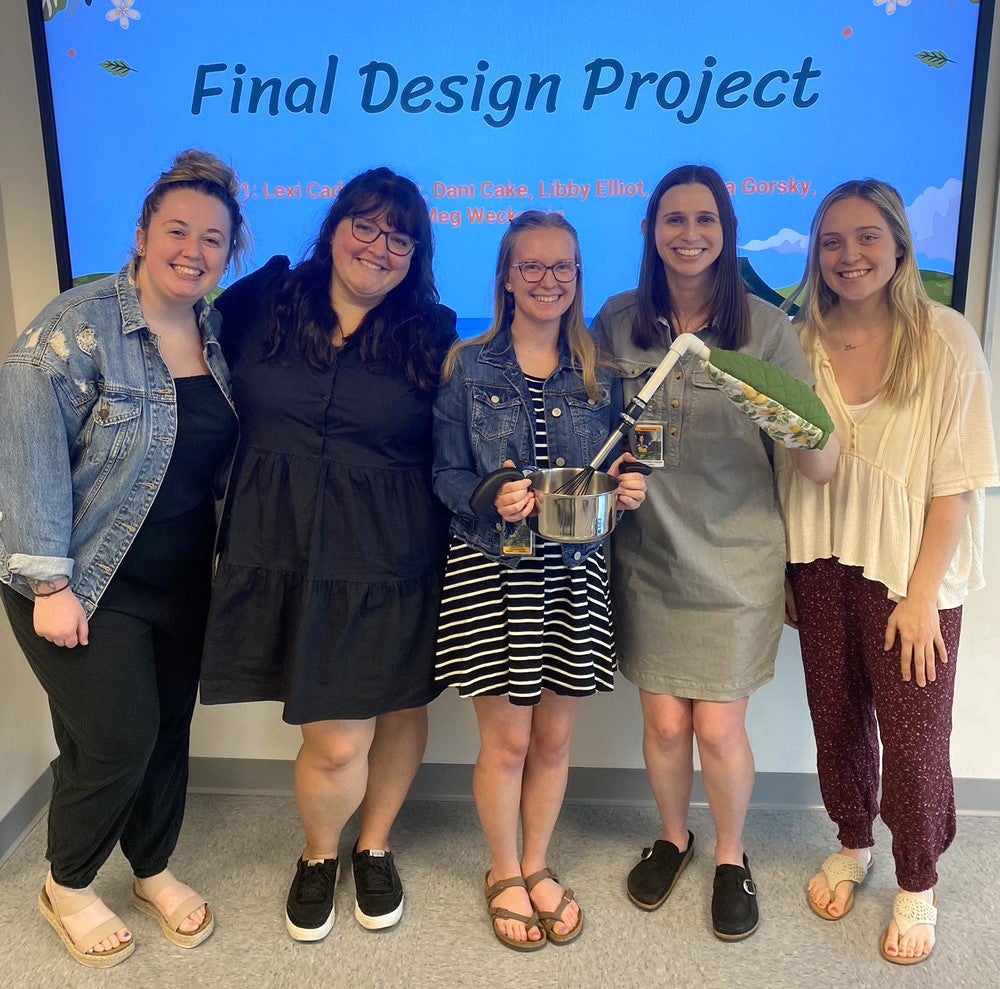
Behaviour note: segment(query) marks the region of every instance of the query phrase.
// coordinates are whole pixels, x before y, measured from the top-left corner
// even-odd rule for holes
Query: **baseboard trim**
[[[293,791],[293,762],[288,760],[218,759],[203,757],[192,757],[189,786],[192,792],[211,792],[264,795],[291,795]],[[621,805],[651,805],[653,801],[644,769],[571,767],[566,799],[569,803],[603,803]],[[751,808],[821,808],[822,802],[816,774],[757,772]],[[471,765],[461,764],[425,763],[421,766],[410,792],[410,799],[447,800],[472,800]],[[956,805],[960,814],[1000,815],[1000,779],[955,779]],[[707,805],[700,772],[696,772],[691,804],[703,806]]]
[[[0,819],[0,867],[35,825],[46,810],[51,792],[52,779],[50,770],[47,768],[6,815]]]
[[[293,795],[293,761],[280,760],[192,757],[190,761],[189,791],[196,793],[219,793],[272,796]],[[566,798],[567,803],[651,806],[653,801],[644,769],[575,767],[571,768]],[[757,773],[751,808],[788,809],[819,808],[823,806],[816,775],[800,773]],[[0,821],[0,867],[44,813],[51,791],[51,774],[47,769]],[[428,763],[421,766],[410,792],[410,799],[471,801],[471,765]],[[1000,815],[1000,779],[955,779],[956,803],[960,815]],[[691,804],[705,807],[706,801],[700,773],[696,773]]]

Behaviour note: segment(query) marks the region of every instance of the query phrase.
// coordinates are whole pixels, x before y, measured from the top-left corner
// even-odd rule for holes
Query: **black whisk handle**
[[[509,481],[523,480],[524,476],[521,470],[510,468],[500,468],[485,476],[481,481],[469,499],[469,505],[472,511],[480,518],[494,520],[498,515],[494,502],[500,487]]]

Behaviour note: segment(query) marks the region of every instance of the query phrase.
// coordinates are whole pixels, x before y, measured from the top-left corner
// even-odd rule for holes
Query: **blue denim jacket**
[[[436,494],[453,514],[451,532],[484,555],[514,568],[521,558],[501,554],[504,524],[498,515],[490,521],[478,517],[469,508],[469,500],[482,478],[509,459],[519,467],[534,464],[534,409],[524,376],[517,362],[509,329],[504,329],[486,345],[464,348],[459,354],[451,379],[440,387],[435,403],[433,485]],[[584,467],[599,450],[618,421],[622,407],[620,384],[608,372],[598,371],[602,395],[594,401],[588,397],[581,376],[572,366],[568,349],[561,342],[558,368],[546,379],[543,388],[550,466]],[[563,558],[567,566],[578,566],[602,544],[563,545]]]
[[[132,263],[117,274],[67,291],[48,305],[18,339],[0,369],[0,579],[30,599],[31,593],[25,578],[44,579],[66,573],[87,614],[91,615],[151,507],[170,461],[177,427],[176,395],[170,372],[161,357],[155,335],[149,331],[135,289]],[[196,307],[206,361],[216,382],[230,401],[228,373],[217,338],[220,316],[202,301]]]

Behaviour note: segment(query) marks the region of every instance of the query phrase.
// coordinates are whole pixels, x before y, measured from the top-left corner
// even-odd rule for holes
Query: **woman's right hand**
[[[508,481],[500,487],[494,502],[495,508],[502,519],[509,523],[518,523],[537,511],[536,498],[534,493],[531,489],[531,482],[529,478],[524,478],[516,481]],[[506,460],[502,466],[506,468],[515,468],[515,463],[510,460]]]
[[[43,598],[35,598],[33,618],[35,633],[59,647],[72,648],[78,645],[87,646],[89,639],[89,624],[84,610],[79,600],[70,588],[59,593]]]

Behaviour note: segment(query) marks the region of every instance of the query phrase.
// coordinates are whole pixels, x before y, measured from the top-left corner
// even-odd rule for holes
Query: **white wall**
[[[5,353],[21,328],[58,290],[48,206],[48,194],[25,4],[7,1],[0,5],[0,100],[0,306],[0,352]],[[0,620],[0,711],[0,818],[5,815],[42,773],[55,751],[46,700],[15,644],[5,618]]]
[[[57,290],[26,15],[21,2],[0,3],[0,135],[0,350],[5,350],[16,333]],[[956,776],[1000,781],[1000,752],[992,722],[1000,688],[1000,620],[992,603],[1000,586],[1000,496],[992,494],[987,505],[987,570],[991,588],[972,597],[966,607],[955,713],[953,765]],[[0,747],[0,818],[40,775],[53,751],[45,701],[10,637],[5,621],[0,620]],[[779,651],[776,681],[758,693],[751,702],[749,724],[760,772],[813,772],[815,759],[795,635],[787,630]],[[282,723],[277,704],[199,708],[195,715],[192,754],[205,757],[291,759],[298,749],[299,731]],[[622,680],[615,694],[596,697],[582,705],[574,747],[574,765],[611,768],[641,768],[640,720],[634,688]],[[448,693],[432,705],[428,762],[470,763],[479,747],[471,705]],[[977,253],[968,310],[975,320],[985,311],[987,251]],[[1000,144],[994,129],[983,147],[984,160],[995,162]],[[995,167],[983,178],[990,197],[997,188]],[[994,411],[1000,415],[1000,388],[994,386]],[[992,236],[992,213],[987,210],[985,238]],[[1000,333],[993,333],[994,351],[1000,350]],[[993,367],[1000,370],[1000,353],[993,353]]]

